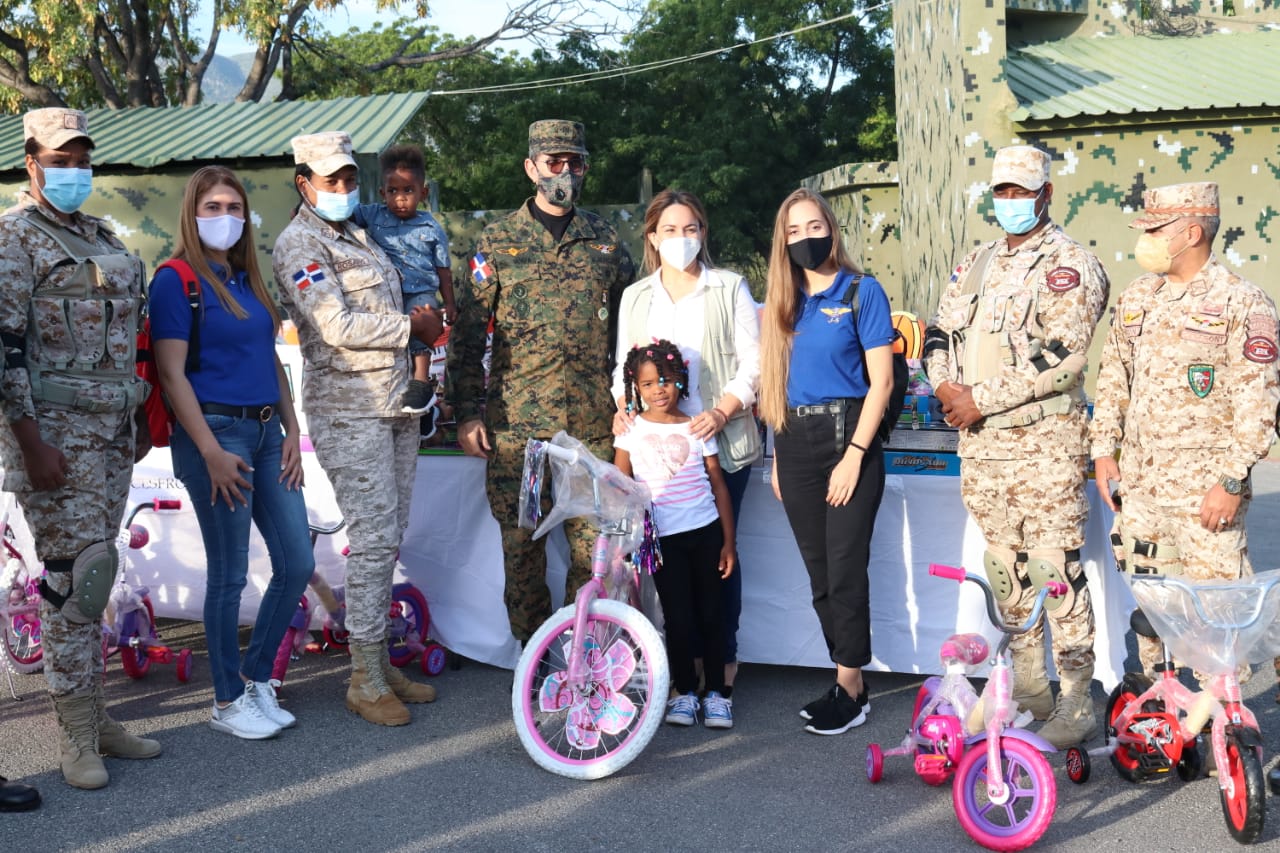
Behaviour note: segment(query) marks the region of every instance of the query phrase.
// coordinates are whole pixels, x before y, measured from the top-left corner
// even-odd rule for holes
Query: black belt
[[[846,415],[850,408],[861,403],[863,398],[839,398],[822,404],[788,407],[789,415],[796,417],[805,417],[821,415],[834,416],[834,442],[837,455],[841,455],[847,450],[846,437]]]
[[[855,398],[841,398],[826,403],[813,405],[804,405],[793,407],[788,407],[788,411],[792,416],[801,417],[820,415],[831,415],[842,414]]]
[[[273,403],[259,406],[234,406],[215,403],[200,403],[202,413],[256,420],[265,424],[275,415],[277,404]]]

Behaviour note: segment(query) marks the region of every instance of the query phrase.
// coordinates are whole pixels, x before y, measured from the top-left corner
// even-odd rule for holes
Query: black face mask
[[[807,270],[813,271],[822,265],[830,258],[833,245],[833,239],[831,235],[820,237],[810,237],[788,244],[788,253],[791,261]]]

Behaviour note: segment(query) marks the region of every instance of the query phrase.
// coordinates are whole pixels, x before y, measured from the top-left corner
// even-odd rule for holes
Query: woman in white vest
[[[636,413],[626,411],[622,367],[632,346],[664,338],[677,344],[689,364],[690,396],[681,406],[692,419],[692,430],[702,439],[715,436],[720,447],[719,458],[730,493],[736,523],[753,462],[760,456],[759,431],[750,407],[755,403],[759,373],[759,318],[746,281],[739,273],[713,267],[707,247],[708,226],[704,207],[694,193],[669,189],[656,195],[645,214],[644,270],[649,274],[625,289],[621,301],[612,392],[619,408],[613,424],[615,435],[628,431]],[[741,571],[734,572],[724,583],[726,698],[730,697],[737,668],[736,635],[741,607]]]

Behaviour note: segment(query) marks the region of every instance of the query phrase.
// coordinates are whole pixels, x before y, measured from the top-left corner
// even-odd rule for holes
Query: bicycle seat
[[[1141,608],[1137,608],[1131,613],[1130,620],[1130,626],[1135,633],[1141,636],[1153,639],[1159,639],[1159,635],[1146,615]]]

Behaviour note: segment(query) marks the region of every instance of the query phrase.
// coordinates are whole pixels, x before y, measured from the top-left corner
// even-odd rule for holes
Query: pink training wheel
[[[425,675],[436,676],[444,671],[447,661],[447,652],[439,643],[429,642],[426,647],[421,658],[421,668]]]
[[[177,678],[180,683],[185,683],[189,681],[191,676],[193,655],[190,649],[182,649],[178,655],[176,663],[176,674]]]
[[[867,746],[866,751],[866,772],[869,782],[873,783],[877,783],[882,780],[883,764],[883,751],[879,745],[872,743]]]

